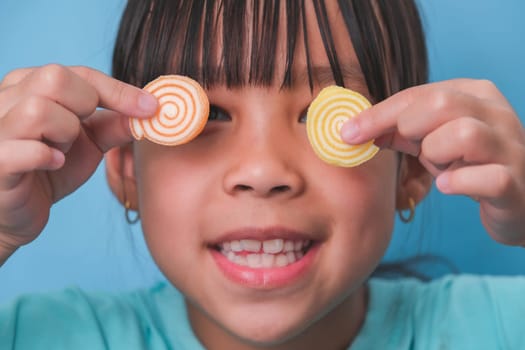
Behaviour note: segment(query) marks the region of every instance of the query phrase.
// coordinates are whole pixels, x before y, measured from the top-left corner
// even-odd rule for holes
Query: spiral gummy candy
[[[345,122],[371,106],[370,102],[363,96],[355,91],[336,86],[331,86],[323,89],[311,104],[307,112],[307,130],[308,138],[316,154],[324,161],[330,164],[345,167],[353,167],[361,164],[372,158],[380,149],[374,145],[373,140],[361,145],[349,145],[342,140],[340,134],[342,126]]]
[[[151,141],[159,144],[172,146],[187,143],[197,136],[202,130],[206,124],[209,112],[209,102],[205,92],[199,83],[188,77],[176,75],[161,76],[147,84],[143,89],[149,92],[159,100],[159,107],[156,113],[150,118],[145,119],[141,118],[130,118],[129,124],[133,137],[138,140],[145,138]]]

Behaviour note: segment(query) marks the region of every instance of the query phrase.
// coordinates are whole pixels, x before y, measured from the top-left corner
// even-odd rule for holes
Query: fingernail
[[[53,148],[51,149],[52,153],[52,168],[54,169],[58,169],[63,166],[63,165],[65,162],[65,155],[60,151],[56,149]]]
[[[450,178],[449,174],[443,173],[439,175],[438,175],[436,179],[436,185],[439,190],[443,193],[445,193],[445,194],[450,192]]]
[[[359,127],[354,121],[347,121],[343,126],[341,132],[341,136],[343,140],[344,141],[349,142],[353,141],[358,137],[360,132]]]
[[[148,93],[142,92],[139,96],[138,101],[138,105],[141,110],[147,113],[153,114],[156,110],[158,106],[158,102],[156,98],[150,94]]]

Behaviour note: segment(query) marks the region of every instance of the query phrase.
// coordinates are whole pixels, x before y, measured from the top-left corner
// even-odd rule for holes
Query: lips
[[[208,246],[218,267],[229,280],[247,287],[260,289],[277,288],[290,284],[304,276],[312,264],[318,248],[320,240],[314,235],[279,227],[265,229],[251,228],[233,231],[225,234],[217,241]]]

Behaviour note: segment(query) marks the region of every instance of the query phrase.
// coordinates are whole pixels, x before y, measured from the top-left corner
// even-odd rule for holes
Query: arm
[[[3,265],[12,254],[17,250],[16,248],[14,249],[7,246],[3,245],[0,244],[0,267],[3,266]]]

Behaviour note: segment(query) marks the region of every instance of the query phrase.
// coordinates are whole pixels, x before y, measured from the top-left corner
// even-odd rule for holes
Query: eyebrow
[[[312,66],[309,73],[307,68],[302,69],[295,74],[294,75],[293,84],[303,84],[308,83],[310,74],[314,85],[324,86],[335,83],[334,73],[331,67],[327,66]],[[342,76],[346,84],[348,84],[352,86],[367,87],[365,78],[360,68],[357,64],[341,64],[340,67]]]

